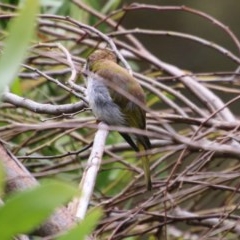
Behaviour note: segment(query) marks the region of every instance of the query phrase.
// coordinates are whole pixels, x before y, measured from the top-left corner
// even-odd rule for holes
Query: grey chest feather
[[[125,125],[126,123],[124,116],[121,112],[119,106],[113,102],[108,89],[98,75],[92,73],[88,75],[87,82],[87,89],[86,93],[90,108],[92,109],[93,113],[97,119],[97,120],[102,121],[109,125]]]

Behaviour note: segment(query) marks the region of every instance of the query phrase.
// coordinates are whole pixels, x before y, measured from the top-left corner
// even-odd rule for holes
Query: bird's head
[[[106,49],[99,49],[93,52],[93,53],[89,55],[88,60],[88,65],[91,66],[95,63],[99,61],[105,60],[114,61],[112,62],[117,62],[117,58],[115,54],[110,50]]]

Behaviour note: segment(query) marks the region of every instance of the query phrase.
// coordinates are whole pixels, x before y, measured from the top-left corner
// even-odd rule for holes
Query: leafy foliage
[[[28,46],[31,39],[32,39],[36,23],[36,16],[38,12],[38,0],[35,1],[27,0],[19,12],[19,16],[12,20],[9,25],[9,34],[6,40],[5,39],[5,44],[4,51],[0,59],[0,79],[2,79],[0,83],[0,87],[1,93],[5,87],[9,85],[16,75],[20,65],[23,61]],[[19,36],[21,36],[21,40],[19,40]]]
[[[4,240],[9,239],[17,234],[22,233],[28,233],[32,231],[40,225],[53,211],[57,207],[61,205],[72,198],[76,193],[76,189],[66,184],[61,183],[57,182],[50,182],[37,187],[33,189],[18,193],[13,196],[9,197],[5,203],[0,209],[0,216],[1,238]]]
[[[88,214],[84,220],[80,222],[77,226],[72,229],[71,229],[65,234],[57,239],[58,240],[70,240],[68,239],[75,240],[82,240],[86,239],[86,236],[89,236],[92,232],[96,226],[102,215],[102,214],[101,210],[96,208],[97,209],[94,209],[90,212]]]

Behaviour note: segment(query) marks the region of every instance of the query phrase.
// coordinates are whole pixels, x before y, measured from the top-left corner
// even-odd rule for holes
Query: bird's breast
[[[108,87],[105,85],[103,80],[101,77],[94,73],[89,73],[87,80],[87,89],[86,93],[90,108],[91,108],[93,113],[97,119],[97,120],[102,121],[109,125],[116,125],[118,126],[125,125],[126,121],[125,122],[124,116],[119,107],[116,103],[114,103],[109,91]]]

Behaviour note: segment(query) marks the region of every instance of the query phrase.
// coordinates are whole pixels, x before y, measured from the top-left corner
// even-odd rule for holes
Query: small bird
[[[87,74],[87,87],[86,94],[88,99],[89,105],[98,121],[102,121],[110,126],[120,126],[138,128],[144,130],[146,129],[146,113],[142,108],[128,98],[126,95],[131,96],[143,105],[145,105],[145,96],[142,88],[133,76],[124,68],[118,64],[116,55],[111,51],[107,49],[95,50],[88,58],[86,66]],[[143,135],[135,134],[120,133],[122,136],[136,152],[145,151],[151,148],[151,145],[148,137]],[[150,174],[149,161],[147,156],[141,157],[145,176],[146,186],[149,191],[152,187]]]

